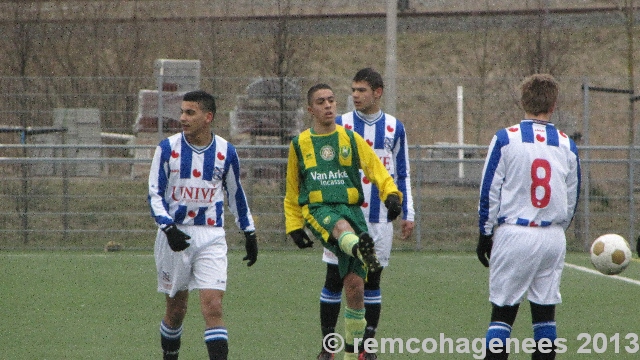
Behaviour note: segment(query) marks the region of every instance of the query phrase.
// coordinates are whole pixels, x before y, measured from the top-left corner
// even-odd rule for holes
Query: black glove
[[[190,240],[190,236],[186,234],[179,229],[177,227],[175,223],[167,226],[162,229],[166,236],[170,247],[172,251],[176,252],[183,251],[191,245],[186,240]]]
[[[489,259],[490,259],[493,242],[492,239],[493,235],[488,235],[480,234],[476,251],[479,260],[485,267],[489,267]]]
[[[245,247],[247,255],[243,258],[243,262],[248,260],[247,266],[252,266],[257,260],[258,252],[257,239],[255,231],[246,231],[244,233],[246,241],[245,243]]]
[[[389,194],[384,202],[386,208],[388,213],[387,216],[388,221],[392,221],[396,219],[400,214],[402,210],[399,196],[395,194]]]
[[[298,229],[289,233],[289,234],[297,246],[301,249],[314,246],[313,245],[313,241],[311,240],[303,229]]]

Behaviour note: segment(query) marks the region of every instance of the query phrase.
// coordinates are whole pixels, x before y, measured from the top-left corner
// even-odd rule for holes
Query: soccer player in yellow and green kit
[[[357,347],[362,349],[362,344],[354,344],[354,339],[363,337],[366,324],[364,302],[364,283],[368,271],[375,272],[381,268],[375,253],[373,240],[367,232],[366,222],[360,208],[364,198],[359,169],[363,170],[365,176],[380,189],[380,196],[388,210],[390,220],[395,219],[401,212],[402,194],[395,185],[393,179],[368,143],[360,135],[335,124],[336,106],[334,93],[329,85],[317,84],[310,88],[307,94],[308,110],[313,119],[313,127],[304,131],[291,141],[288,159],[286,193],[284,204],[286,223],[286,231],[300,248],[309,247],[313,244],[304,231],[306,225],[324,246],[338,256],[340,276],[343,280],[347,305],[345,313],[345,360],[357,359]]]

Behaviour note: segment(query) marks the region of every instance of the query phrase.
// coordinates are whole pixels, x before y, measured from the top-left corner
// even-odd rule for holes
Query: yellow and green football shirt
[[[373,150],[360,135],[337,125],[335,131],[329,134],[315,134],[309,129],[304,131],[291,141],[288,159],[286,192],[284,204],[287,233],[304,227],[305,222],[302,213],[302,207],[312,204],[343,204],[360,206],[364,200],[359,169],[363,170],[365,176],[380,189],[382,201],[392,192],[403,198],[392,178]]]

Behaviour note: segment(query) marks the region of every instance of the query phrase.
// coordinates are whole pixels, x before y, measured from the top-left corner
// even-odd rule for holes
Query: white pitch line
[[[565,266],[568,267],[581,271],[593,274],[607,277],[626,282],[640,286],[640,281],[633,279],[617,275],[607,275],[603,274],[596,270],[581,266],[565,262]]]

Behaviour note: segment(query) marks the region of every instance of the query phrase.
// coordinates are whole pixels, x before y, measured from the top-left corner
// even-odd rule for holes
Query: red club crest
[[[388,132],[393,132],[394,130],[394,128],[389,125],[388,124],[386,128]]]
[[[215,220],[211,218],[208,218],[207,220],[207,224],[211,226],[215,225]]]
[[[565,138],[567,138],[567,136],[564,132],[560,131],[560,135]]]
[[[538,135],[537,133],[536,138],[539,142],[543,142],[547,139],[545,137],[539,134]]]
[[[518,128],[516,127],[512,127],[508,129],[510,132],[517,132],[518,130]]]
[[[194,218],[196,215],[195,211],[191,210],[190,210],[187,215],[192,218]]]
[[[171,153],[171,157],[174,158],[178,158],[180,154],[174,150]]]
[[[363,208],[366,208],[370,205],[366,202],[362,202],[364,203],[360,206]]]
[[[352,130],[353,128],[353,126],[349,124],[345,124],[344,127],[349,130]]]
[[[367,139],[366,141],[369,146],[373,146],[373,142],[371,140]]]
[[[370,180],[365,176],[364,178],[363,176],[362,182],[365,184],[369,184],[370,182]]]
[[[217,158],[220,160],[224,160],[225,158],[225,156],[220,152],[217,153]]]
[[[196,169],[194,169],[192,173],[194,177],[198,178],[199,177],[203,174],[202,173]]]

